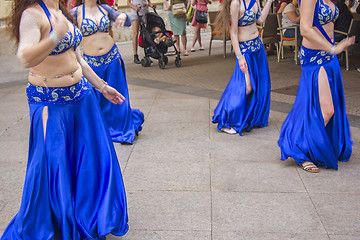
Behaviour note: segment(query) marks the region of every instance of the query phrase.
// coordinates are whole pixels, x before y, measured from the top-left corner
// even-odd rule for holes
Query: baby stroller
[[[166,30],[164,21],[157,13],[154,8],[154,12],[149,12],[145,14],[145,18],[139,17],[140,34],[139,35],[139,46],[144,48],[144,52],[145,56],[141,61],[142,67],[150,67],[152,62],[150,57],[158,60],[159,68],[164,69],[168,62],[168,47],[174,47],[176,57],[175,62],[176,67],[181,67],[181,63],[180,52],[176,48],[175,43],[172,39],[172,32],[167,30]],[[156,43],[154,40],[159,35],[164,35],[170,40],[166,43],[161,41]],[[153,30],[155,27],[160,30],[154,32]]]

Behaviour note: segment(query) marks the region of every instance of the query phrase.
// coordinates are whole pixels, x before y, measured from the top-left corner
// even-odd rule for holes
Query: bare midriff
[[[334,23],[332,22],[330,22],[325,25],[322,25],[322,26],[327,34],[333,42],[334,32]],[[303,46],[310,49],[323,49],[324,46],[320,46],[308,40],[304,37],[302,43]],[[317,32],[321,35],[323,35],[318,28],[314,26],[315,31]],[[327,43],[327,40],[326,41]]]
[[[257,38],[259,35],[258,29],[256,25],[256,23],[255,23],[248,26],[244,26],[238,27],[238,38],[239,42],[243,42],[251,40]]]
[[[49,87],[64,87],[73,85],[77,83],[81,80],[82,76],[82,69],[76,58],[75,51],[72,49],[57,55],[50,55],[42,62],[38,65],[30,69],[30,71],[33,75],[28,75],[28,81],[32,84],[36,86]]]
[[[105,54],[109,52],[113,46],[114,45],[114,41],[112,37],[106,32],[96,32],[95,34],[85,37],[84,36],[82,42],[83,46],[83,50],[84,54],[91,56],[100,56]]]

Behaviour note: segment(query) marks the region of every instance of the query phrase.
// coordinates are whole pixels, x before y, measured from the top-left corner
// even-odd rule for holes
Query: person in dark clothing
[[[335,23],[334,28],[336,30],[347,33],[349,29],[351,21],[353,17],[353,16],[344,1],[345,0],[333,0],[334,4],[338,7],[339,11],[339,16]],[[346,36],[342,34],[335,32],[335,36],[336,42],[338,42],[345,38]]]

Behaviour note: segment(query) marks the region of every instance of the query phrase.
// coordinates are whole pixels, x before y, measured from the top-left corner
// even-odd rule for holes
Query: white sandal
[[[222,131],[228,134],[233,135],[238,133],[232,128],[228,128],[224,127],[220,129],[222,130],[220,131]]]

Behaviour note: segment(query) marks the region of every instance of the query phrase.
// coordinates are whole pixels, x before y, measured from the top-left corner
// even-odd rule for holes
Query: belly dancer
[[[229,134],[240,134],[244,130],[249,131],[254,127],[260,127],[267,126],[269,117],[270,97],[270,77],[266,55],[263,45],[259,37],[259,33],[256,24],[261,24],[265,21],[273,1],[267,1],[262,13],[260,11],[260,4],[254,0],[223,0],[223,7],[216,20],[216,28],[221,32],[225,32],[230,31],[231,40],[234,51],[236,55],[236,64],[234,72],[217,106],[214,111],[214,115],[212,119],[213,123],[217,123],[217,129]]]
[[[131,21],[125,13],[120,14],[106,4],[97,4],[97,0],[85,0],[82,5],[78,0],[77,4],[81,4],[71,10],[72,15],[76,20],[84,37],[83,42],[84,59],[99,77],[103,79],[111,86],[120,92],[127,100],[121,105],[115,105],[102,96],[100,92],[96,91],[97,98],[107,123],[112,141],[124,144],[132,144],[137,134],[141,131],[144,120],[144,115],[139,109],[131,109],[130,105],[129,94],[126,78],[125,66],[114,40],[108,33],[110,23],[110,19],[115,22],[115,27],[120,26],[131,26]]]
[[[30,69],[26,91],[30,114],[30,131],[28,161],[20,209],[4,231],[1,240],[14,240],[55,239],[60,240],[103,239],[111,233],[122,237],[128,230],[128,216],[125,190],[118,160],[101,111],[91,86],[97,89],[114,104],[120,104],[125,100],[122,95],[99,78],[82,58],[78,46],[82,38],[80,30],[68,20],[71,16],[59,0],[34,1],[30,0],[16,0],[10,27],[18,43],[18,56],[24,65]]]
[[[320,172],[318,167],[322,166],[328,168],[338,169],[338,161],[348,161],[352,152],[352,143],[350,137],[350,129],[346,114],[345,103],[345,99],[340,67],[338,59],[336,55],[342,52],[345,48],[354,43],[354,37],[349,38],[334,46],[334,23],[339,13],[338,8],[329,0],[301,0],[300,13],[301,16],[300,25],[303,41],[299,56],[302,70],[299,86],[294,106],[282,126],[278,143],[281,149],[281,159],[284,160],[291,156],[305,171],[312,172]]]

